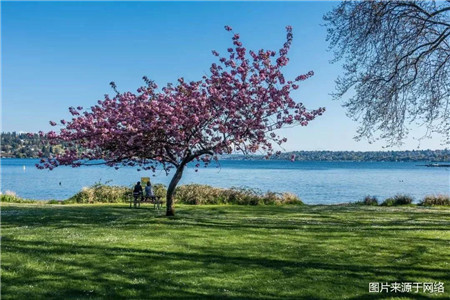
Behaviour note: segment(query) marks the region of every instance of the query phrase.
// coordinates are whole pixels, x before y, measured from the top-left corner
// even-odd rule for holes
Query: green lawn
[[[162,212],[155,212],[152,205],[130,210],[127,205],[48,205],[3,203],[1,209],[2,223],[1,256],[2,262],[1,293],[2,299],[74,299],[85,298],[110,299],[117,298],[130,299],[163,298],[190,299],[205,298],[254,299],[378,299],[396,296],[400,299],[449,299],[450,293],[450,208],[339,206],[178,206],[175,218],[164,217]],[[445,283],[445,293],[368,293],[369,282],[440,282]]]

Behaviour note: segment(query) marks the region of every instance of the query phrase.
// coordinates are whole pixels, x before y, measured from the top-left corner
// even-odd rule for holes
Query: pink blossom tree
[[[276,130],[287,126],[304,125],[325,111],[324,107],[309,111],[300,103],[296,103],[290,96],[291,91],[298,89],[298,83],[313,75],[312,71],[297,77],[291,81],[286,81],[281,70],[289,61],[287,56],[293,36],[291,27],[287,25],[287,40],[278,52],[262,50],[256,52],[248,51],[243,47],[239,34],[234,34],[232,38],[234,47],[229,47],[227,56],[221,56],[217,51],[211,51],[218,59],[218,63],[213,63],[210,68],[210,74],[197,81],[187,82],[181,77],[176,85],[169,84],[158,91],[154,82],[144,77],[146,85],[137,89],[137,94],[129,92],[119,93],[114,83],[110,83],[117,94],[113,98],[107,95],[94,106],[87,110],[80,107],[68,109],[73,117],[70,121],[62,120],[60,132],[51,131],[44,134],[53,144],[62,143],[68,145],[63,154],[48,158],[43,158],[37,168],[52,169],[61,165],[76,167],[100,162],[117,169],[121,166],[136,166],[140,169],[155,171],[157,167],[162,167],[168,174],[171,169],[176,169],[167,191],[167,216],[174,215],[173,199],[175,188],[182,177],[183,171],[189,162],[197,162],[196,169],[202,163],[206,166],[213,160],[217,160],[219,155],[238,151],[246,153],[264,152],[267,157],[274,154],[273,143],[280,145],[288,140],[276,134]],[[226,31],[233,31],[229,26],[225,26]],[[49,122],[55,127],[57,122]]]

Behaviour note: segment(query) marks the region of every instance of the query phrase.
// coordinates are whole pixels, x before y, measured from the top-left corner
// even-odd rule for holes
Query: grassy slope
[[[447,299],[450,295],[450,209],[414,207],[298,206],[271,207],[223,206],[179,206],[176,218],[168,219],[149,206],[136,210],[123,205],[78,205],[70,206],[23,204],[2,204],[2,299],[75,298],[145,298],[155,297],[182,299],[208,297],[240,298],[329,299],[380,299],[384,295],[368,293],[368,282],[445,282],[446,294],[400,294],[413,299]]]

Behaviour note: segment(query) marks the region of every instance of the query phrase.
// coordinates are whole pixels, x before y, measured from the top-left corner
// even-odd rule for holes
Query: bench
[[[134,206],[134,208],[140,208],[140,204],[143,203],[150,203],[154,204],[154,209],[158,209],[158,210],[163,208],[163,201],[162,201],[160,196],[154,196],[148,200],[142,196],[134,197],[133,193],[132,193],[128,195],[127,202],[128,202],[130,203],[130,207],[131,209],[133,204]]]
[[[162,201],[160,196],[154,196],[149,199],[145,197],[144,198],[143,200],[141,197],[141,202],[144,203],[153,203],[154,205],[154,209],[162,209],[163,205],[163,201]]]

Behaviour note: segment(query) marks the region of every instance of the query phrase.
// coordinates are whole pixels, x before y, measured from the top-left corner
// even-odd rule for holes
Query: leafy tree
[[[298,88],[298,83],[313,75],[312,71],[291,81],[286,81],[281,70],[288,62],[287,54],[293,37],[292,28],[287,26],[287,40],[279,52],[260,50],[256,52],[246,50],[241,43],[239,33],[232,36],[234,48],[228,48],[228,57],[221,56],[216,51],[212,51],[220,62],[211,64],[209,77],[205,75],[200,81],[187,82],[182,78],[178,79],[178,85],[168,84],[159,92],[155,83],[144,76],[147,86],[140,87],[137,94],[129,92],[119,93],[114,83],[110,83],[117,94],[112,98],[107,95],[89,110],[82,111],[82,107],[69,109],[74,118],[69,121],[61,120],[62,128],[59,133],[52,131],[45,134],[52,144],[68,143],[64,154],[58,154],[53,158],[43,159],[37,167],[52,169],[60,165],[69,165],[76,167],[102,158],[107,166],[138,166],[144,170],[155,170],[158,165],[167,170],[176,169],[167,191],[167,215],[174,215],[173,194],[187,164],[192,161],[197,161],[196,169],[202,161],[206,165],[213,159],[217,160],[217,155],[239,151],[254,153],[259,150],[271,155],[273,151],[272,143],[282,144],[287,140],[272,132],[285,126],[301,125],[305,126],[318,115],[324,113],[324,108],[309,111],[300,103],[296,103],[290,96],[291,91]],[[231,27],[226,26],[226,31],[232,31]]]
[[[334,95],[338,99],[345,95],[355,93],[344,104],[349,116],[361,122],[356,139],[366,138],[373,141],[375,131],[381,132],[380,137],[392,145],[400,143],[408,134],[411,124],[416,123],[427,128],[427,136],[434,132],[442,135],[445,143],[449,144],[450,119],[450,1],[364,1],[344,1],[324,16],[328,32],[327,40],[335,55],[334,61],[344,60],[345,74],[337,79],[337,90]]]

